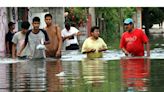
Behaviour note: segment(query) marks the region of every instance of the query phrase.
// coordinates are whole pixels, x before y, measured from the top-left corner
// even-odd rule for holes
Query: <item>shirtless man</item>
[[[45,29],[49,37],[50,43],[51,44],[46,45],[47,50],[46,51],[46,55],[47,57],[51,57],[60,58],[61,56],[61,54],[62,40],[60,28],[58,25],[54,25],[52,22],[52,15],[51,14],[47,14],[45,15],[45,19],[46,27],[43,29]]]

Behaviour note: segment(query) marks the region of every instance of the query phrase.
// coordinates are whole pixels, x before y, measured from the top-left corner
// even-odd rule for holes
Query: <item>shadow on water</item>
[[[9,63],[0,64],[0,73],[1,71],[0,80],[0,92],[142,92],[162,92],[164,86],[163,81],[163,73],[164,67],[163,59],[159,60],[154,60],[156,59],[151,60],[148,58],[121,58],[121,60],[113,60],[91,59],[84,59],[80,61],[73,61],[49,60],[42,60],[28,61],[13,63],[7,64]]]

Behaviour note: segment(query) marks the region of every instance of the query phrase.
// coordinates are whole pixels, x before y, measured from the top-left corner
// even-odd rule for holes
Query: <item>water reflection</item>
[[[46,61],[46,66],[47,68],[46,70],[47,74],[46,72],[47,78],[47,92],[63,92],[64,79],[65,78],[61,76],[61,77],[56,76],[56,74],[57,74],[63,71],[62,62],[61,60],[57,59],[58,60],[50,61]]]
[[[34,61],[22,62],[20,63],[12,64],[12,76],[10,76],[12,80],[12,83],[9,84],[12,84],[12,87],[13,91],[11,92],[22,92],[39,91],[46,91],[46,78],[45,71],[46,67],[45,66],[45,62],[41,60],[36,61],[36,60]]]
[[[47,92],[69,92],[69,91],[71,92],[72,88],[74,91],[74,87],[78,85],[80,85],[80,81],[78,84],[78,82],[80,79],[80,65],[79,67],[80,63],[77,61],[66,61],[56,60],[54,61],[46,61],[47,73]]]
[[[124,92],[131,92],[146,91],[148,92],[149,91],[148,86],[149,86],[148,83],[150,75],[150,59],[148,58],[133,58],[129,59],[123,58],[121,60],[122,73],[123,85],[125,89],[124,88]]]
[[[105,75],[104,70],[104,62],[102,60],[96,59],[84,59],[82,62],[82,69],[83,77],[86,82],[86,84],[91,84],[98,87],[99,86],[102,84],[102,81],[103,83],[105,78],[104,73]]]
[[[69,90],[71,89],[69,88],[74,88],[75,86],[80,85],[80,81],[78,84],[78,82],[80,79],[81,74],[80,73],[81,69],[80,68],[80,62],[78,61],[63,61],[62,65],[63,67],[63,72],[65,73],[64,78],[64,85],[66,92]]]
[[[53,59],[41,60],[19,62],[10,64],[0,64],[0,92],[139,92],[143,91],[150,92],[163,92],[163,65],[164,67],[163,59],[151,60],[151,76],[150,73],[150,60],[147,58],[123,58],[120,60],[114,60],[92,59],[84,59],[80,61],[65,61]],[[64,72],[64,75],[57,76],[57,74],[61,74],[59,73]]]
[[[9,88],[9,65],[5,64],[0,64],[0,89],[4,89],[4,90],[1,91],[6,92],[8,92],[8,90],[5,90],[7,88]]]

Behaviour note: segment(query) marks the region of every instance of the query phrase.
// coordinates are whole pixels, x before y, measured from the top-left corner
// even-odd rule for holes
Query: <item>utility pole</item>
[[[143,29],[142,28],[142,19],[141,15],[142,17],[141,7],[138,7],[136,8],[137,12],[137,28]]]
[[[119,14],[120,20],[119,21],[120,23],[119,24],[120,36],[122,35],[123,31],[123,17],[122,8],[121,7],[117,10],[119,10]]]
[[[95,26],[95,8],[94,7],[90,7],[89,9],[89,13],[91,16],[91,25],[94,26]]]

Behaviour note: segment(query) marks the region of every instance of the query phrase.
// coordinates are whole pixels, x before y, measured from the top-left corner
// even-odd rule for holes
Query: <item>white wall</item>
[[[5,56],[5,35],[8,30],[8,26],[7,17],[7,9],[3,7],[0,7],[0,56]]]
[[[18,31],[18,8],[16,7],[11,7],[10,9],[9,7],[10,17],[9,21],[16,23],[15,24],[15,29],[14,30],[15,32]]]

